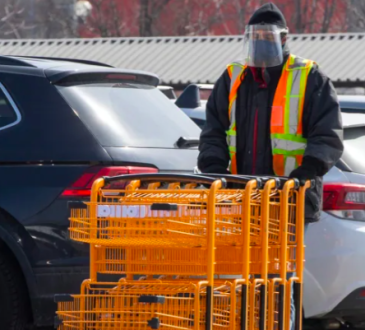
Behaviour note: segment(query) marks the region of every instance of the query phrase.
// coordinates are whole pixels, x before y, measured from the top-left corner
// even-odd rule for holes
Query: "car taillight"
[[[62,194],[63,197],[86,197],[90,196],[91,188],[94,181],[99,178],[106,176],[110,177],[115,176],[126,174],[151,173],[155,173],[159,171],[155,168],[142,167],[124,166],[103,167],[97,166],[88,168],[71,186],[70,186],[65,189]],[[114,189],[123,189],[125,186],[125,182],[116,182],[107,188]]]
[[[350,183],[333,184],[329,183],[324,185],[323,198],[323,210],[336,216],[341,218],[361,221],[365,221],[365,185],[349,184]]]

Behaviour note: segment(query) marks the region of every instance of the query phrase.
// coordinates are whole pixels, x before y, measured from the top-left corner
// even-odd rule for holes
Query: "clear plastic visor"
[[[286,29],[281,29],[274,25],[250,25],[246,26],[244,38],[244,54],[245,64],[251,67],[258,67],[263,68],[277,66],[283,64],[283,48],[281,34],[286,32]]]

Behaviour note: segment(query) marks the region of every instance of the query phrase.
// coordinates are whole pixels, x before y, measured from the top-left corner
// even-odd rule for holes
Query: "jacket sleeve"
[[[317,175],[322,176],[330,170],[340,158],[343,152],[343,133],[341,112],[335,89],[330,79],[323,74],[318,68],[313,68],[309,74],[307,86],[307,92],[310,91],[310,95],[306,95],[306,99],[307,107],[303,110],[308,113],[303,113],[303,123],[306,127],[304,131],[307,138],[307,145],[304,158],[315,158],[322,163],[322,167],[318,168]]]
[[[229,163],[229,155],[226,137],[226,132],[229,127],[228,107],[229,103],[228,99],[229,95],[230,78],[227,69],[217,81],[207,102],[206,109],[206,122],[201,134],[199,147],[200,153],[198,159],[198,167],[202,173],[226,173]]]

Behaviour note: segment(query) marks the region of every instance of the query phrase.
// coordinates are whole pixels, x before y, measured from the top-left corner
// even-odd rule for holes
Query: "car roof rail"
[[[27,62],[20,59],[5,55],[0,55],[0,65],[15,66],[31,67],[35,67],[35,66]]]
[[[174,104],[180,108],[196,108],[201,106],[200,93],[198,85],[194,84],[190,84],[192,85],[187,86],[177,99]]]
[[[67,58],[53,57],[32,56],[24,56],[14,55],[10,55],[8,56],[13,56],[17,58],[22,58],[27,59],[25,58],[32,59],[48,60],[53,61],[63,61],[77,63],[89,65],[100,66],[105,67],[114,68],[114,66],[96,61],[80,59]]]

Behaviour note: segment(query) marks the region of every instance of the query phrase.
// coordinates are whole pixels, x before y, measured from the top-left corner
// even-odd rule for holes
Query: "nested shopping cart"
[[[91,280],[95,280],[98,274],[125,274],[130,281],[133,274],[198,275],[207,275],[206,316],[205,328],[209,329],[220,320],[226,320],[219,327],[226,326],[233,330],[236,324],[241,324],[241,329],[265,329],[267,319],[269,324],[277,324],[280,330],[284,325],[284,311],[290,311],[290,295],[291,283],[286,281],[287,273],[297,271],[297,277],[290,280],[297,281],[296,291],[300,294],[302,268],[300,260],[304,258],[302,234],[304,230],[304,193],[308,185],[299,189],[294,181],[265,179],[265,186],[256,178],[239,178],[228,176],[226,180],[245,184],[242,188],[224,189],[222,181],[199,176],[185,177],[156,174],[101,179],[94,184],[91,201],[85,205],[73,205],[70,232],[73,239],[91,244],[90,255]],[[214,273],[219,275],[240,274],[241,300],[236,297],[237,289],[230,291],[230,297],[222,301],[241,301],[241,311],[216,308],[217,299],[211,296],[217,281],[213,279]],[[112,180],[132,181],[127,188],[120,190],[107,188]],[[210,189],[196,189],[197,183],[212,184]],[[170,181],[169,185],[162,185],[160,181]],[[217,314],[216,310],[226,311],[222,314]],[[275,277],[268,280],[269,273]],[[247,315],[257,315],[256,319]]]
[[[216,249],[215,259],[216,263],[215,274],[231,274],[236,271],[237,275],[241,269],[244,279],[251,279],[241,286],[244,293],[242,313],[246,313],[246,316],[241,318],[241,326],[248,327],[247,318],[250,303],[248,286],[255,280],[260,292],[259,325],[258,329],[274,329],[289,329],[291,294],[295,296],[296,312],[296,329],[300,329],[300,324],[302,307],[302,282],[304,263],[304,216],[305,192],[311,185],[310,181],[301,186],[296,180],[280,179],[267,179],[264,188],[247,195],[250,200],[241,217],[245,227],[242,232],[250,233],[249,237],[250,243],[242,247],[231,247],[227,249]],[[222,215],[216,212],[216,221],[218,221]],[[250,220],[245,222],[244,218]]]
[[[104,265],[117,272],[140,273],[156,273],[158,265],[170,266],[174,259],[179,270],[171,268],[170,274],[182,273],[184,265],[198,267],[206,264],[203,250],[208,244],[208,226],[212,222],[208,221],[208,189],[192,189],[192,184],[186,184],[184,189],[175,189],[182,184],[173,183],[173,188],[156,189],[160,182],[151,184],[145,188],[137,188],[141,181],[134,181],[124,190],[111,190],[103,186],[105,182],[99,180],[99,187],[93,190],[94,202],[72,207],[70,234],[72,239],[104,247],[104,251],[97,254],[100,258],[94,262],[101,265],[108,260],[112,263]],[[259,255],[262,238],[262,205],[267,205],[269,224],[269,239],[268,244],[272,246],[270,253],[274,260],[279,251],[273,247],[280,244],[282,235],[280,229],[281,205],[286,198],[294,200],[287,205],[289,216],[287,235],[289,246],[295,244],[295,207],[296,193],[294,189],[288,190],[288,197],[284,196],[285,192],[277,189],[277,182],[271,179],[266,190],[259,188],[258,179],[239,178],[245,183],[245,187],[240,189],[221,189],[215,194],[211,211],[214,218],[214,241],[222,256],[228,251],[236,257],[244,244],[259,247],[251,253]],[[236,265],[236,270],[232,268],[233,275],[241,265],[237,257],[234,263],[230,262],[230,266]],[[279,266],[273,262],[269,265],[273,271],[277,271]],[[138,268],[138,260],[144,261],[143,268]],[[227,272],[222,259],[222,271]],[[145,267],[150,260],[150,271]],[[128,254],[131,264],[128,270]],[[204,267],[199,269],[206,274]],[[150,175],[143,179],[151,179]],[[160,179],[155,175],[154,180]]]
[[[189,274],[202,275],[207,273],[207,264],[208,226],[212,221],[208,221],[207,205],[209,193],[208,189],[193,189],[192,182],[184,185],[175,182],[164,188],[156,189],[161,182],[154,182],[143,188],[140,187],[141,180],[163,180],[162,175],[148,176],[123,176],[124,180],[141,179],[133,181],[126,190],[109,190],[101,180],[93,191],[94,201],[72,208],[71,225],[71,238],[92,244],[91,273],[132,274]],[[246,260],[250,260],[250,273],[261,274],[262,253],[269,244],[268,270],[272,274],[280,274],[281,264],[287,271],[295,272],[296,263],[297,225],[296,227],[298,191],[292,181],[283,183],[277,180],[266,180],[265,189],[261,188],[261,182],[254,178],[242,177],[240,183],[245,185],[239,189],[219,189],[215,195],[211,214],[215,218],[214,229],[214,243],[217,247],[215,274],[241,274]],[[263,216],[268,219],[268,241],[263,239]],[[245,257],[241,258],[242,253],[246,253]],[[203,179],[194,177],[195,181]],[[286,250],[287,258],[283,257]],[[116,181],[121,178],[111,178]]]
[[[77,295],[57,295],[55,299],[58,305],[56,324],[63,330],[75,329],[79,330],[134,329],[157,329],[161,328],[184,329],[206,329],[206,309],[207,281],[161,281],[157,280],[133,281],[122,279],[116,283],[84,281],[81,288],[81,293]],[[232,329],[231,322],[235,323],[237,316],[234,308],[230,308],[232,304],[241,310],[239,284],[240,280],[230,281],[217,281],[214,286],[213,305],[212,312],[213,318],[212,329]],[[250,322],[257,323],[260,299],[259,290],[253,288],[251,299],[255,307],[250,315]]]
[[[58,304],[58,310],[56,319],[62,330],[76,329],[81,330],[103,330],[110,329],[117,330],[170,328],[175,329],[201,329],[205,327],[207,281],[193,282],[178,282],[146,281],[128,281],[123,279],[116,283],[100,283],[89,280],[83,282],[80,295],[59,295],[55,297]]]
[[[180,193],[177,184],[173,182],[167,187],[159,189],[155,189],[159,182],[154,182],[145,189],[140,187],[140,181],[133,180],[125,190],[114,190],[108,189],[104,186],[115,180],[131,180],[134,176],[124,177],[118,178],[106,178],[98,180],[93,185],[90,202],[85,209],[76,209],[76,217],[71,216],[71,238],[90,244],[90,279],[96,280],[95,262],[97,245],[102,246],[122,247],[129,256],[133,249],[141,247],[148,249],[163,248],[168,249],[182,247],[204,249],[207,280],[206,307],[206,328],[210,330],[212,322],[212,291],[214,276],[214,219],[215,199],[216,192],[223,186],[223,181],[210,178],[188,176],[187,187]],[[211,184],[210,189],[191,189],[191,181]],[[171,178],[167,175],[159,174],[152,176],[142,176],[145,181]],[[131,259],[127,256],[127,265]],[[127,273],[129,280],[132,273]],[[186,180],[185,175],[180,177]]]
[[[70,295],[56,295],[55,300],[57,304],[57,315],[55,319],[55,323],[59,330],[93,330],[168,329],[206,329],[206,309],[207,281],[188,281],[184,280],[170,281],[149,280],[141,281],[129,281],[124,278],[115,283],[84,281],[80,294]],[[213,294],[212,317],[212,324],[211,329],[242,330],[242,319],[246,317],[247,329],[260,329],[260,317],[262,305],[262,279],[256,279],[249,282],[248,301],[248,310],[246,315],[242,285],[245,281],[241,279],[227,281],[215,281]],[[268,329],[279,329],[279,293],[276,279],[268,281]]]

